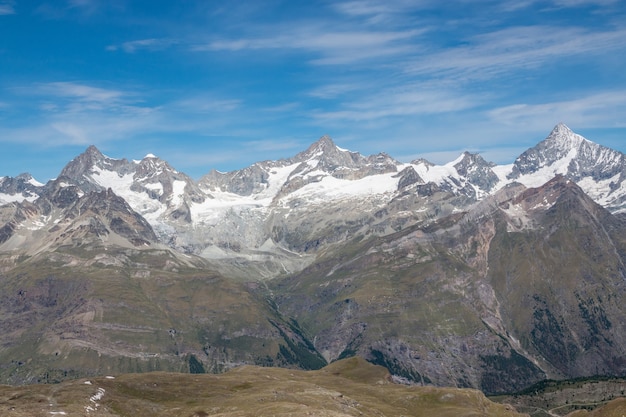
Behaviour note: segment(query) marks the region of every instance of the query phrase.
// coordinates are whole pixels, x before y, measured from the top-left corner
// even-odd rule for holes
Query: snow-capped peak
[[[302,162],[314,159],[319,159],[324,156],[329,155],[333,155],[346,153],[346,151],[342,150],[336,146],[332,139],[328,135],[324,135],[317,141],[310,145],[307,150],[298,154],[294,157],[294,161]]]
[[[558,123],[554,128],[547,138],[545,140],[546,143],[559,149],[568,151],[579,147],[584,142],[590,143],[587,139],[575,133],[567,126],[563,123]]]

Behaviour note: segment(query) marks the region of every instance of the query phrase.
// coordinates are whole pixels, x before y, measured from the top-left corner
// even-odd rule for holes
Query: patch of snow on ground
[[[21,226],[27,229],[32,231],[39,230],[45,227],[49,222],[51,218],[51,216],[45,216],[43,215],[38,218],[30,220],[26,220],[25,222],[21,224]]]
[[[88,415],[90,412],[94,412],[97,411],[100,405],[99,402],[104,396],[105,392],[105,388],[98,388],[95,394],[90,397],[89,400],[91,404],[87,406],[85,406],[85,411],[86,411]]]
[[[9,194],[0,193],[0,205],[8,204],[10,203],[27,201],[32,202],[38,198],[38,196],[34,195],[25,196],[20,193],[16,194],[13,195]]]
[[[41,183],[35,179],[34,178],[30,178],[28,182],[29,183],[35,186],[39,187],[44,185],[45,184]]]
[[[127,174],[120,177],[116,172],[101,169],[98,167],[94,167],[94,171],[92,177],[93,181],[105,188],[111,188],[115,194],[123,198],[130,205],[132,209],[136,211],[147,219],[151,223],[157,219],[165,211],[166,207],[157,200],[150,198],[148,194],[144,192],[135,192],[130,189],[134,181],[133,174]]]
[[[186,181],[176,180],[172,183],[172,188],[171,203],[174,207],[181,205],[185,191],[186,185]]]
[[[363,197],[388,194],[392,193],[396,191],[399,179],[394,177],[396,173],[391,173],[369,176],[356,180],[344,180],[329,176],[322,178],[321,181],[308,184],[290,194],[287,199],[302,199],[314,203],[326,203],[330,199],[337,199]]]
[[[283,167],[275,167],[270,170],[269,175],[267,188],[256,194],[248,196],[243,196],[233,193],[216,190],[210,193],[214,198],[207,198],[203,203],[193,203],[191,207],[191,215],[193,223],[201,223],[214,224],[222,218],[227,211],[234,210],[252,209],[266,207],[270,205],[274,198],[280,191],[292,172],[299,166],[299,162]]]
[[[160,196],[162,196],[164,191],[163,186],[160,182],[158,183],[150,183],[144,184],[144,187],[149,190],[154,191]]]
[[[111,188],[116,194],[121,195],[129,189],[133,182],[133,174],[128,174],[121,176],[116,172],[102,169],[99,167],[95,166],[91,178],[95,183],[105,188]]]
[[[599,204],[606,207],[617,198],[623,196],[626,192],[624,189],[620,188],[613,192],[610,192],[611,187],[611,183],[619,184],[620,174],[616,174],[616,175],[608,179],[596,181],[591,177],[586,177],[577,182],[577,185],[581,187],[586,194],[587,194]]]
[[[516,181],[520,182],[527,187],[532,188],[540,187],[552,179],[558,174],[566,175],[568,171],[568,167],[570,163],[577,155],[577,149],[571,149],[566,156],[550,165],[541,168],[535,172],[530,174],[520,176]]]
[[[499,180],[498,184],[494,187],[494,191],[498,190],[510,182],[506,177],[513,171],[514,164],[509,164],[505,165],[499,165],[492,167],[492,171],[495,173]]]
[[[418,164],[407,164],[406,166],[412,166],[418,174],[424,181],[426,183],[432,182],[438,185],[442,185],[450,176],[456,179],[460,179],[459,175],[454,166],[463,156],[462,154],[458,159],[444,165],[430,165],[422,163]],[[405,167],[404,165],[398,168],[401,170]]]

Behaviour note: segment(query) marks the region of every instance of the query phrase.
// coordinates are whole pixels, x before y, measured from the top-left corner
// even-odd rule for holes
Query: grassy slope
[[[0,414],[9,417],[24,417],[50,416],[52,412],[63,412],[70,416],[86,415],[86,407],[91,407],[90,416],[189,416],[298,416],[302,415],[337,416],[520,416],[511,407],[489,401],[479,391],[424,387],[409,387],[388,383],[388,371],[357,358],[351,358],[331,365],[319,371],[304,371],[246,366],[218,375],[198,375],[159,373],[120,375],[114,379],[100,378],[90,379],[87,385],[83,379],[55,385],[40,385],[25,387],[12,387],[0,386]],[[90,400],[99,390],[103,389],[101,399]]]
[[[526,412],[536,417],[549,417],[553,415],[564,415],[579,410],[575,415],[579,417],[587,414],[589,410],[593,410],[593,416],[621,415],[626,412],[626,378],[599,377],[597,378],[583,378],[571,380],[559,381],[550,380],[542,382],[526,389],[519,394],[499,396],[490,398],[494,401],[502,403],[512,404],[517,410]],[[621,410],[621,414],[610,414],[616,409]]]

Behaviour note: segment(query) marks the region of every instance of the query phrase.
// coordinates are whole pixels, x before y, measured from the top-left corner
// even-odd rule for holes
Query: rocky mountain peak
[[[136,179],[158,177],[164,173],[177,174],[178,172],[165,161],[152,154],[147,154],[142,160],[137,163],[136,174],[135,173]]]
[[[575,133],[567,126],[563,123],[558,123],[553,129],[544,142],[548,146],[567,151],[579,148],[583,143],[590,142],[580,135]]]
[[[26,172],[27,173],[22,173],[15,177],[18,180],[26,182],[29,182],[35,179],[33,177],[31,174]]]
[[[82,176],[94,166],[98,165],[105,157],[94,145],[90,145],[86,150],[71,161],[64,167],[59,176],[62,176],[72,178],[77,178]]]
[[[336,146],[334,142],[330,136],[328,135],[324,135],[309,147],[309,150],[315,149],[318,150],[322,150],[322,151],[336,148]]]
[[[131,164],[125,159],[114,159],[106,156],[99,151],[94,145],[90,145],[85,151],[67,164],[63,169],[59,175],[76,183],[84,192],[96,191],[100,189],[91,178],[95,175],[99,175],[99,171],[106,171],[115,172],[120,176],[129,173],[132,169]]]
[[[564,124],[560,122],[544,140],[534,147],[527,150],[523,153],[515,160],[513,169],[508,179],[515,179],[521,176],[536,172],[541,169],[546,167],[555,166],[555,171],[553,175],[558,173],[565,174],[569,169],[568,165],[583,151],[588,153],[589,149],[599,147],[599,145],[592,143],[581,136],[575,133]]]
[[[11,190],[15,190],[12,192],[21,192],[25,189],[35,189],[43,186],[37,182],[30,173],[22,173],[15,177],[0,177],[0,192],[6,192]]]
[[[473,154],[466,151],[462,155],[454,166],[454,167],[458,173],[484,192],[489,192],[499,182],[499,178],[491,169],[496,165],[486,161],[483,157],[478,154]]]
[[[622,186],[626,177],[626,156],[622,153],[592,142],[573,132],[565,125],[560,123],[552,131],[545,140],[521,154],[514,163],[513,169],[507,178],[517,180],[533,176],[546,181],[558,174],[564,175],[568,178],[577,182],[587,178],[595,183],[602,181],[611,180],[608,189],[599,188],[593,185],[584,189],[595,200],[608,207],[619,208],[623,207],[626,200],[626,189]]]
[[[458,172],[465,171],[471,167],[492,167],[496,165],[485,160],[480,154],[476,153],[472,153],[465,151],[454,166]]]
[[[350,153],[337,147],[329,135],[324,135],[317,141],[310,145],[306,151],[297,154],[293,159],[297,162],[302,162],[314,160],[319,160],[326,159],[324,160],[341,158],[343,154]]]

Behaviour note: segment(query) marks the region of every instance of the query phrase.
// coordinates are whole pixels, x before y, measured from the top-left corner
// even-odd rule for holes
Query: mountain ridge
[[[64,368],[80,374],[104,367],[119,370],[180,369],[191,356],[206,369],[217,372],[241,364],[276,365],[313,369],[338,359],[357,355],[387,368],[395,375],[413,383],[479,388],[490,394],[521,389],[545,378],[567,378],[607,372],[626,373],[624,325],[626,298],[626,222],[621,210],[626,186],[622,180],[624,155],[577,136],[564,125],[557,125],[547,138],[518,158],[517,165],[497,166],[467,152],[445,166],[419,160],[405,165],[383,153],[367,157],[338,147],[326,136],[292,158],[261,162],[231,173],[212,172],[196,182],[152,154],[138,161],[113,160],[92,146],[68,164],[59,177],[43,185],[26,175],[0,182],[0,295],[0,308],[8,319],[0,324],[10,330],[0,355],[9,365],[0,369],[1,377],[18,382],[27,376],[46,379],[38,373],[53,363],[55,379]],[[18,331],[9,319],[32,324]],[[20,354],[20,347],[34,358],[31,366]],[[77,300],[57,296],[68,288]],[[137,339],[143,344],[136,352],[130,341]],[[43,284],[47,292],[33,288]]]
[[[594,200],[615,213],[626,210],[626,157],[621,153],[594,143],[573,132],[560,122],[545,139],[523,153],[510,165],[499,166],[484,160],[480,155],[464,152],[455,160],[443,165],[435,165],[424,160],[402,163],[383,153],[367,156],[337,147],[329,136],[324,136],[293,157],[279,160],[258,162],[246,168],[226,173],[212,171],[196,181],[151,154],[138,161],[109,158],[92,145],[64,167],[59,176],[85,192],[111,189],[149,222],[161,242],[182,252],[201,256],[219,263],[221,271],[246,276],[239,266],[243,263],[253,265],[260,276],[270,278],[282,272],[291,273],[306,267],[310,256],[323,247],[328,239],[320,235],[337,234],[333,229],[364,233],[389,233],[389,224],[415,221],[415,215],[383,220],[371,216],[398,197],[408,193],[451,193],[461,206],[481,201],[516,181],[527,187],[538,187],[557,175],[565,175],[577,182]],[[13,179],[5,176],[0,182],[0,203],[33,201],[46,190],[27,175]],[[334,205],[359,206],[360,216],[345,221],[338,219],[320,229],[321,225],[290,224],[288,217],[316,216],[315,212],[331,210]],[[437,207],[444,211],[454,208]]]

